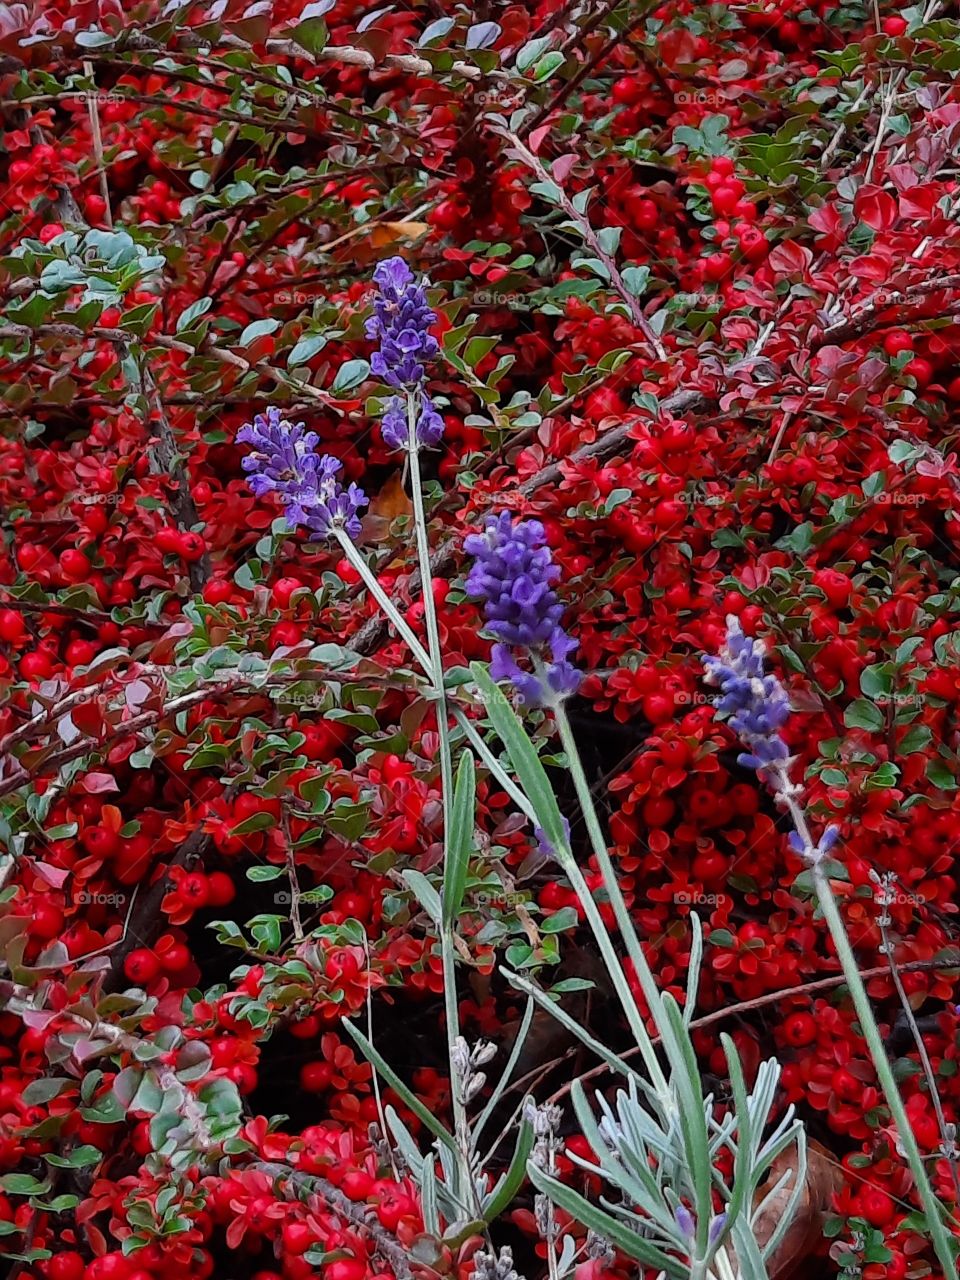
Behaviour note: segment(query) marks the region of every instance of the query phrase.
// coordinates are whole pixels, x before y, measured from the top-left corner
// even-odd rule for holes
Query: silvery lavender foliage
[[[762,640],[745,636],[736,617],[732,615],[727,618],[728,630],[724,648],[719,656],[708,656],[703,659],[707,683],[720,687],[720,696],[714,701],[718,711],[729,717],[731,726],[747,749],[738,758],[742,765],[762,771],[781,771],[790,759],[789,748],[780,731],[789,719],[790,709],[787,693],[776,676],[764,673],[765,649]]]
[[[514,522],[511,514],[505,511],[487,518],[485,532],[465,538],[464,549],[476,559],[466,581],[467,593],[483,602],[487,629],[495,638],[490,673],[494,680],[510,680],[517,689],[522,701],[529,704],[550,703],[576,692],[583,676],[567,659],[578,644],[559,625],[564,609],[552,586],[561,572],[545,544],[544,526],[534,519]],[[532,660],[536,674],[521,670],[512,651],[518,651]]]
[[[327,537],[334,528],[343,528],[349,536],[355,537],[362,531],[358,511],[368,502],[363,492],[354,482],[344,488],[336,478],[343,464],[331,455],[320,455],[315,452],[319,438],[315,432],[306,431],[303,423],[292,424],[284,419],[279,408],[269,407],[265,415],[258,415],[237,433],[237,442],[253,445],[253,451],[241,462],[251,489],[257,497],[273,490],[281,498],[287,523],[309,529],[312,541]]]
[[[374,315],[366,322],[366,336],[380,344],[371,357],[371,370],[390,386],[416,396],[418,401],[416,431],[418,443],[425,446],[436,445],[443,434],[444,423],[424,389],[426,373],[425,364],[436,357],[440,346],[429,331],[437,317],[427,302],[425,291],[402,258],[394,257],[380,263],[373,274],[379,291],[374,303]],[[383,440],[390,448],[405,448],[408,443],[407,406],[404,397],[394,396],[389,404],[382,423]]]

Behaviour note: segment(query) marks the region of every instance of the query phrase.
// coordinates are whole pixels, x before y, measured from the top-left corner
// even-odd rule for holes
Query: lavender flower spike
[[[336,478],[343,464],[331,455],[318,455],[315,450],[319,439],[316,433],[306,431],[303,423],[292,424],[285,420],[277,407],[269,407],[265,415],[258,415],[237,433],[237,442],[253,445],[253,450],[242,462],[251,489],[257,497],[271,491],[277,492],[284,506],[284,513],[289,525],[307,527],[313,540],[325,538],[336,528],[343,528],[349,536],[356,537],[362,529],[357,511],[368,502],[361,489],[352,483],[345,489]]]
[[[566,659],[577,646],[559,624],[564,609],[552,587],[560,572],[546,546],[543,526],[533,519],[514,522],[509,511],[488,517],[484,534],[467,536],[464,543],[465,551],[477,558],[466,580],[467,593],[483,602],[487,629],[497,640],[492,654],[491,675],[495,680],[509,679],[517,689],[522,701],[529,704],[547,704],[576,692],[583,675]],[[535,674],[520,669],[513,652],[525,653],[532,661]]]
[[[744,635],[736,616],[727,618],[728,628],[725,647],[719,656],[708,656],[703,659],[707,683],[719,686],[720,696],[715,700],[716,710],[730,718],[730,725],[747,749],[737,758],[743,766],[773,775],[784,776],[790,757],[789,747],[780,732],[790,716],[790,706],[786,691],[776,676],[764,673],[765,648],[762,641]]]
[[[315,469],[319,460],[315,452],[319,437],[315,432],[307,432],[303,423],[293,424],[283,419],[280,408],[270,406],[264,415],[256,415],[251,423],[244,424],[237,433],[237,442],[252,445],[254,450],[242,460],[242,469],[250,474],[247,481],[257,498],[274,489],[285,503],[299,490],[308,474]]]
[[[439,350],[438,342],[429,332],[437,317],[428,304],[423,286],[416,282],[412,272],[401,257],[393,257],[380,263],[374,273],[374,282],[379,286],[379,293],[374,302],[374,315],[366,321],[366,337],[379,342],[379,349],[371,358],[372,372],[397,389],[419,386],[425,379],[424,364],[435,357]]]
[[[394,257],[380,263],[373,274],[379,291],[374,301],[374,314],[366,321],[366,336],[380,344],[371,357],[371,370],[389,385],[407,394],[393,397],[383,419],[382,432],[385,443],[392,449],[408,447],[407,396],[417,399],[416,436],[419,444],[428,447],[438,443],[444,431],[444,421],[425,392],[426,364],[438,354],[439,344],[429,331],[438,318],[427,302],[425,291],[401,257]]]

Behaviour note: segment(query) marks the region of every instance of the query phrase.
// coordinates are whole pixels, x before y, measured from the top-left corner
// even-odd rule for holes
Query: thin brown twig
[[[603,247],[596,232],[587,218],[575,205],[544,164],[515,133],[508,128],[488,122],[488,130],[504,139],[508,145],[507,155],[518,159],[533,172],[541,183],[548,183],[558,191],[557,202],[568,218],[577,225],[585,242],[607,271],[611,285],[627,306],[632,322],[643,334],[658,359],[664,361],[667,357],[666,349],[645,315],[638,299],[626,285],[615,261]]]
[[[826,978],[773,992],[717,1010],[691,1021],[690,1029],[703,1029],[740,1014],[781,1002],[789,998],[796,998],[844,985],[846,978],[840,973]],[[902,971],[911,971],[960,968],[960,952],[957,952],[952,963],[944,958],[908,962],[901,966]],[[579,1083],[602,1076],[613,1069],[607,1064],[603,1063],[576,1078]],[[860,971],[862,978],[866,980],[876,977],[889,977],[887,964]],[[569,1093],[575,1081],[571,1080],[563,1085],[548,1099],[549,1104],[557,1102]],[[619,1055],[624,1059],[635,1057],[641,1051],[636,1046]],[[657,1043],[658,1038],[654,1037],[652,1042]]]

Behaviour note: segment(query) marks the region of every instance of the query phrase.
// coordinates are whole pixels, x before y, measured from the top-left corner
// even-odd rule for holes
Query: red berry
[[[291,1221],[284,1224],[282,1231],[283,1248],[286,1252],[295,1256],[299,1256],[311,1248],[316,1238],[312,1229],[306,1222]]]
[[[50,1258],[46,1265],[46,1274],[47,1280],[83,1280],[85,1264],[81,1255],[75,1251],[67,1250],[56,1254]]]
[[[153,952],[145,948],[139,948],[130,952],[124,962],[124,971],[129,980],[139,986],[144,986],[155,980],[160,972],[160,962]]]
[[[367,1273],[366,1263],[356,1258],[342,1258],[332,1262],[323,1269],[323,1280],[365,1280]]]
[[[794,1047],[801,1047],[811,1044],[816,1040],[817,1032],[817,1026],[814,1018],[809,1013],[795,1013],[788,1016],[784,1022],[783,1029],[784,1038],[788,1044]]]
[[[177,550],[181,558],[188,563],[199,561],[205,553],[206,549],[205,541],[198,533],[187,531],[180,535]]]
[[[9,643],[16,643],[26,634],[26,628],[21,614],[11,609],[2,609],[0,613],[0,640]]]
[[[903,367],[902,373],[913,378],[921,389],[927,386],[934,376],[934,370],[930,362],[921,357],[915,357]]]
[[[74,548],[68,548],[62,552],[59,558],[59,563],[65,577],[71,581],[78,582],[85,580],[89,576],[91,569],[90,562],[84,553]]]
[[[734,187],[724,185],[716,188],[712,194],[712,204],[715,212],[723,216],[728,217],[733,214],[740,197],[739,193]]]
[[[872,1226],[883,1227],[891,1225],[896,1215],[896,1209],[893,1199],[884,1191],[877,1187],[868,1186],[862,1188],[858,1198],[860,1213]]]
[[[304,587],[304,582],[294,577],[282,577],[277,581],[272,590],[272,600],[277,607],[284,609],[289,606],[291,597],[294,592]]]
[[[301,1087],[306,1091],[319,1093],[329,1088],[334,1070],[327,1061],[318,1061],[305,1064],[301,1069],[300,1076]]]
[[[892,357],[907,351],[912,351],[914,343],[912,337],[903,330],[890,330],[884,339],[883,345],[886,354]]]
[[[179,553],[181,535],[179,530],[172,526],[162,526],[154,535],[154,544],[165,554],[175,554]]]

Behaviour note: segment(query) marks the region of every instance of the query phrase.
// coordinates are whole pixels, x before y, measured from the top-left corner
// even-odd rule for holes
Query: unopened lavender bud
[[[496,1043],[492,1041],[479,1041],[474,1047],[471,1053],[471,1061],[474,1066],[479,1067],[489,1063],[496,1055],[498,1051]]]
[[[712,1246],[718,1242],[726,1229],[727,1223],[727,1213],[721,1213],[712,1219],[709,1230],[708,1237],[709,1245]]]
[[[692,1214],[684,1205],[680,1204],[674,1209],[674,1214],[677,1224],[685,1238],[692,1241],[695,1237],[696,1233],[696,1224]]]

